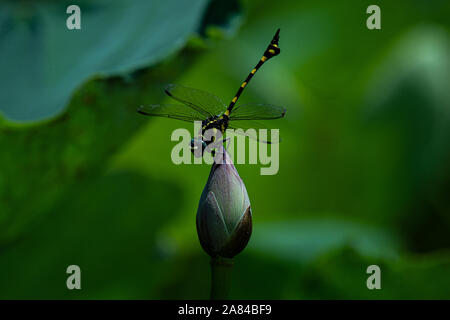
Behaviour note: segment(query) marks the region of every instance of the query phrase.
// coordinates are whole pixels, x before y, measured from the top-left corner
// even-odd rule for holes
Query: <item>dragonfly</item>
[[[243,134],[251,138],[264,143],[275,143],[275,141],[271,141],[270,137],[262,139],[257,133],[258,129],[268,129],[263,121],[281,118],[285,116],[286,109],[278,106],[266,104],[249,104],[237,105],[235,104],[250,81],[263,64],[280,53],[279,42],[279,37],[280,29],[278,29],[261,58],[242,84],[228,106],[224,104],[220,98],[212,94],[202,90],[186,87],[181,85],[171,84],[166,87],[165,92],[167,95],[178,102],[178,104],[164,104],[140,106],[137,111],[141,114],[148,116],[154,116],[175,119],[188,122],[201,121],[201,132],[199,132],[199,136],[191,140],[191,152],[200,149],[202,154],[209,144],[215,140],[205,138],[205,133],[209,130],[218,131],[222,134],[228,129],[235,129],[236,133]]]

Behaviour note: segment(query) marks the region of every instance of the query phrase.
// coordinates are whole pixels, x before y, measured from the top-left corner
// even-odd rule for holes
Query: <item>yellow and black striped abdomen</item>
[[[265,51],[263,55],[255,67],[251,71],[245,80],[241,85],[224,114],[227,116],[229,116],[234,106],[245,88],[254,75],[258,70],[266,61],[280,53],[280,48],[278,47],[279,35],[280,29],[278,29],[276,33],[271,42]]]

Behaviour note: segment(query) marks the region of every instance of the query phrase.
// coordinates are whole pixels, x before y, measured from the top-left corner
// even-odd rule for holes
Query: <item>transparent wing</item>
[[[189,122],[206,120],[205,119],[204,115],[196,110],[184,105],[167,104],[157,105],[140,106],[137,110],[139,113],[150,116],[155,116],[171,118]]]
[[[240,105],[234,108],[231,112],[230,116],[230,120],[263,120],[276,119],[284,117],[286,110],[285,108],[277,106],[266,104],[243,104],[245,105]]]
[[[234,129],[236,133],[245,135],[252,139],[261,142],[270,144],[277,143],[281,140],[276,141],[272,141],[271,137],[271,133],[269,127],[263,123],[257,121],[249,120],[244,120],[240,121],[236,121],[229,124],[228,129]],[[265,129],[266,134],[260,132],[259,129]],[[241,128],[243,130],[237,130]]]
[[[216,96],[210,93],[200,90],[186,87],[179,85],[171,84],[166,87],[166,92],[169,96],[178,101],[181,102],[203,114],[204,118],[207,118],[221,113],[226,110],[226,105]]]

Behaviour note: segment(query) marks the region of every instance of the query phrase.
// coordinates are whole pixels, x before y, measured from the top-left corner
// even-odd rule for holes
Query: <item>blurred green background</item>
[[[182,126],[193,131],[189,125],[172,120],[146,118],[134,112],[139,105],[169,102],[162,89],[170,82],[214,92],[226,102],[230,100],[279,27],[281,54],[263,66],[241,97],[241,102],[270,103],[287,107],[286,118],[278,122],[281,136],[279,173],[274,176],[260,176],[260,165],[236,165],[249,193],[253,212],[253,234],[248,247],[235,259],[231,298],[242,299],[450,299],[450,68],[449,6],[446,1],[273,1],[170,1],[80,1],[82,30],[70,31],[65,27],[67,3],[63,1],[5,2],[0,3],[0,160],[0,299],[203,299],[209,296],[209,258],[201,249],[196,235],[195,216],[199,198],[211,168],[207,165],[174,165],[171,160],[171,131]],[[80,265],[82,291],[66,289],[66,267],[72,264]],[[366,8],[372,4],[380,5],[382,30],[366,29]],[[381,290],[366,289],[366,268],[373,264],[381,266]]]

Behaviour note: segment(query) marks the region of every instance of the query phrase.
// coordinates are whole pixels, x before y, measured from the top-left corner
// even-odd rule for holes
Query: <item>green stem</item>
[[[233,263],[233,259],[231,259],[220,257],[211,258],[210,266],[211,264],[211,300],[221,300],[228,299],[231,282],[231,276]]]

